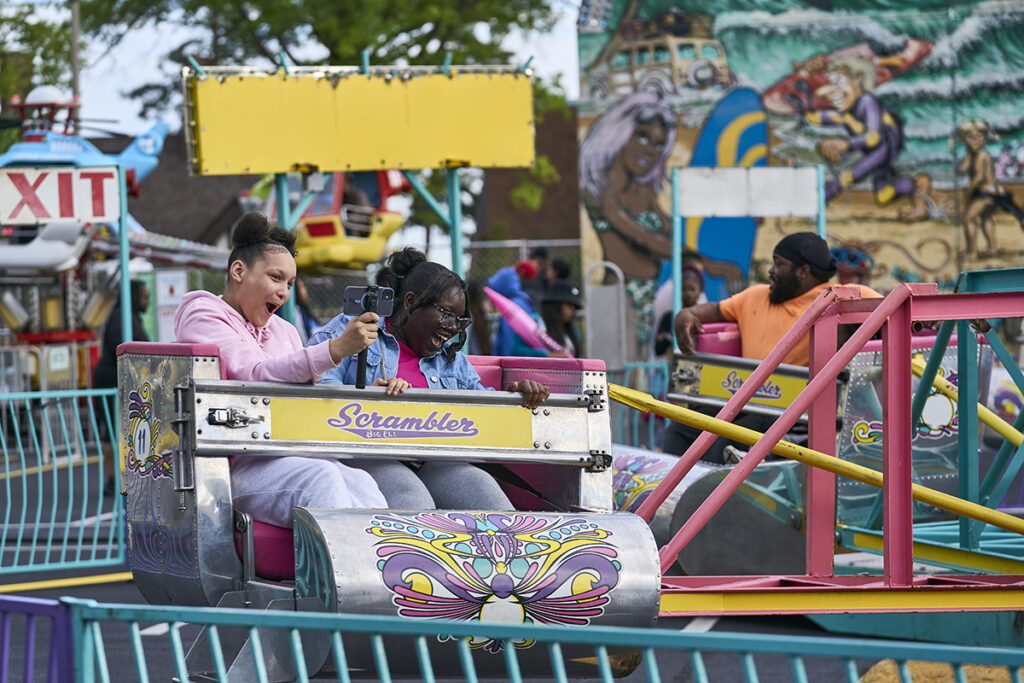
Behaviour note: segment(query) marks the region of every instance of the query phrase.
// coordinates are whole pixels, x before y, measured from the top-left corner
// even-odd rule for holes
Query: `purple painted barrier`
[[[73,678],[72,663],[73,644],[70,623],[70,609],[56,600],[9,596],[0,596],[0,683],[7,683],[22,680],[28,683],[38,680],[45,680],[51,683],[69,681]],[[49,619],[47,670],[45,674],[36,675],[36,620],[41,617]],[[23,676],[18,676],[12,666],[12,646],[14,642],[23,643],[24,649],[22,662]],[[11,631],[13,615],[25,615],[24,636],[16,641]]]

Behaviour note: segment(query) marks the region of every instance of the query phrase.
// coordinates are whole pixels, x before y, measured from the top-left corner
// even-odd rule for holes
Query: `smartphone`
[[[390,287],[364,286],[349,286],[345,288],[344,295],[343,314],[350,316],[357,316],[367,311],[376,312],[382,319],[389,316],[393,313],[394,292]]]

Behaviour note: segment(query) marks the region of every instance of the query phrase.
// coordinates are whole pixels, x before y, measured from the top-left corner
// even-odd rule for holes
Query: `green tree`
[[[31,5],[0,5],[0,102],[8,103],[13,95],[25,96],[31,88],[40,85],[56,85],[68,90],[70,85],[70,33],[69,18],[62,12],[40,12],[41,4]],[[0,129],[0,153],[18,140],[18,125],[11,125]],[[2,114],[8,121],[14,116],[12,112],[6,111]]]
[[[513,31],[540,32],[550,30],[556,18],[549,0],[286,0],[218,0],[199,2],[192,0],[83,0],[81,6],[83,31],[104,44],[115,46],[129,30],[169,23],[196,29],[193,35],[169,52],[167,78],[145,85],[127,94],[141,102],[141,115],[173,106],[179,97],[178,73],[190,54],[201,64],[230,65],[252,63],[258,60],[276,61],[281,52],[295,65],[358,65],[363,50],[369,50],[374,64],[440,65],[448,52],[456,64],[506,63],[511,55],[501,44]]]

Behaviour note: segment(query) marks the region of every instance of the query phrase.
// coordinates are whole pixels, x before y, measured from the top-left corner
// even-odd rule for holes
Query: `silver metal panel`
[[[468,462],[526,462],[593,467],[592,451],[608,452],[610,448],[610,425],[607,413],[607,388],[603,373],[588,373],[593,395],[554,394],[529,419],[531,434],[518,434],[520,445],[462,445],[457,438],[434,444],[387,435],[384,430],[356,441],[336,430],[325,430],[314,415],[337,415],[345,408],[371,401],[398,410],[426,405],[439,414],[459,415],[458,409],[505,407],[511,411],[522,410],[520,395],[506,392],[408,390],[399,398],[385,398],[383,387],[369,387],[361,390],[348,387],[221,381],[195,383],[191,409],[196,418],[190,428],[196,456],[294,455],[297,451],[307,456],[340,458],[361,457],[384,457],[425,461],[457,459]],[[302,438],[278,438],[273,415],[280,399],[308,401],[309,430],[302,430]],[[604,411],[592,411],[592,403],[604,397]],[[232,426],[221,423],[232,415],[235,419]]]
[[[371,513],[340,510],[313,510],[298,508],[296,512],[296,590],[299,597],[317,597],[329,611],[333,605],[339,613],[397,615],[412,619],[447,619],[516,623],[533,622],[585,626],[589,624],[647,627],[654,625],[658,611],[660,574],[654,540],[645,522],[633,514],[558,514],[433,511],[428,513],[401,511]],[[506,675],[502,644],[482,637],[471,644],[479,675]],[[551,671],[548,650],[529,643],[516,643],[518,660],[526,676]],[[461,671],[452,643],[437,641],[429,645],[438,676],[456,675]],[[407,643],[388,642],[388,659],[396,675],[418,675],[417,659],[408,655]],[[577,676],[595,671],[579,661],[593,658],[593,648],[565,648],[563,655]],[[373,669],[370,648],[351,644],[345,635],[350,667]],[[625,673],[635,653],[628,651],[613,655]]]
[[[174,453],[181,447],[173,426],[177,417],[173,389],[201,378],[219,377],[218,359],[181,356],[123,355],[118,359],[120,413],[120,456],[125,464],[126,510],[131,571],[140,590],[149,602],[207,606],[216,605],[223,592],[236,588],[242,572],[233,546],[230,483],[227,459],[193,463],[187,450],[176,460]],[[175,464],[194,468],[195,490],[175,490]]]

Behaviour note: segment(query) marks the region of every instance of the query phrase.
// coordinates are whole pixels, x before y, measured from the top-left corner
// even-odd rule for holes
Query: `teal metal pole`
[[[408,171],[402,171],[403,176],[408,180],[412,188],[428,205],[440,219],[451,232],[453,224],[448,213],[414,174]]]
[[[671,176],[672,194],[671,204],[672,208],[672,297],[673,323],[682,306],[681,293],[681,265],[682,231],[681,209],[679,205],[680,183],[680,167],[673,167]],[[673,343],[673,350],[678,345],[675,336],[674,323],[672,327]],[[658,321],[654,321],[654,325],[658,326]]]
[[[119,202],[119,264],[121,276],[120,283],[122,340],[127,342],[134,339],[132,325],[132,308],[129,265],[130,261],[130,253],[127,218],[127,195],[124,166],[119,164],[117,168],[118,172]]]
[[[464,278],[462,237],[461,229],[462,223],[461,190],[457,168],[448,168],[446,172],[448,211],[450,219],[449,231],[451,244],[452,264],[452,271]]]
[[[288,186],[288,178],[286,173],[276,173],[275,178],[275,199],[277,211],[277,224],[288,230],[292,230],[294,225],[291,210]],[[294,297],[290,296],[281,309],[283,318],[292,324],[296,322]]]
[[[978,395],[977,380],[977,338],[971,329],[968,321],[960,320],[957,324],[958,342],[957,346],[958,364],[958,394],[957,409],[958,415],[959,493],[961,499],[973,502],[978,502],[978,446],[979,442],[977,404]],[[984,525],[962,516],[959,521],[960,535],[960,548],[965,549],[978,549],[980,530]]]
[[[824,166],[818,163],[817,167],[818,203],[817,228],[818,235],[823,239],[826,239],[826,218],[825,179]]]

